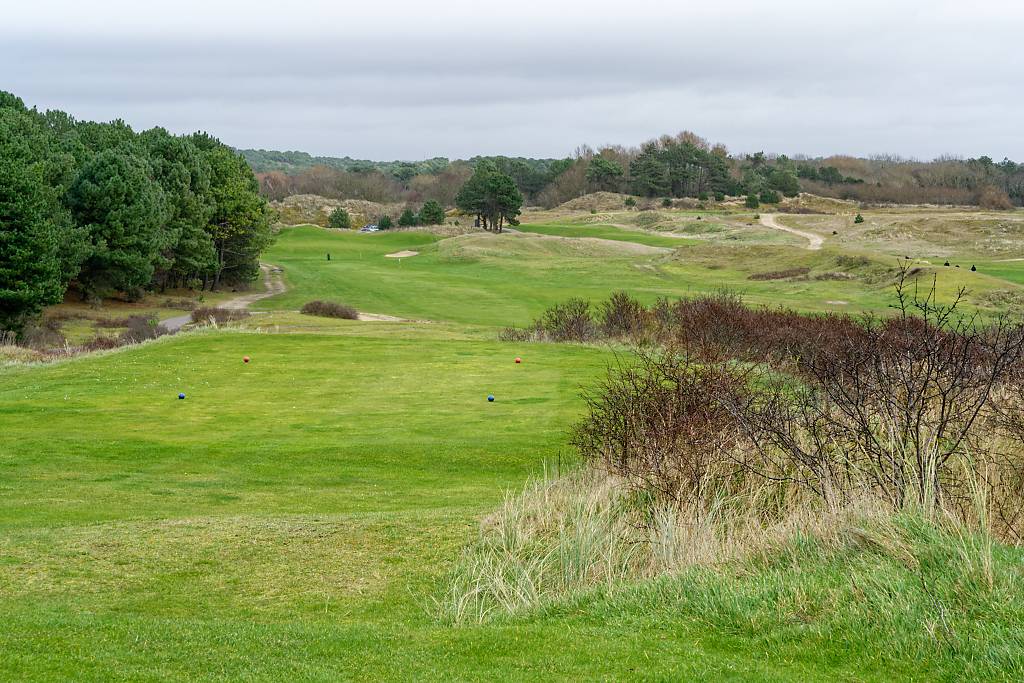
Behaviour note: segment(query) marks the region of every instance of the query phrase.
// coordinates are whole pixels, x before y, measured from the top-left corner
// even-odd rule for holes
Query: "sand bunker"
[[[396,252],[384,255],[389,258],[401,258],[417,256],[420,253],[416,251],[404,250],[402,251]]]

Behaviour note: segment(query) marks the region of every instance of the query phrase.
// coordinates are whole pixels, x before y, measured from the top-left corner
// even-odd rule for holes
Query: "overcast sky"
[[[387,160],[500,154],[548,157],[568,155],[579,143],[635,145],[656,135],[689,129],[736,152],[898,154],[928,159],[941,154],[1024,158],[1024,2],[1005,0],[888,0],[662,1],[646,0],[372,1],[281,0],[271,3],[229,0],[0,0],[0,86],[42,109],[57,108],[88,120],[122,118],[139,130],[160,124],[176,133],[203,129],[238,147],[303,150],[314,154]]]

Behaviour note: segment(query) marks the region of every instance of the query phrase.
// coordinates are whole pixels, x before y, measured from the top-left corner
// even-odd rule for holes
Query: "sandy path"
[[[249,293],[224,302],[216,307],[233,310],[244,310],[250,305],[263,299],[285,292],[286,288],[280,270],[273,266],[262,263],[260,267],[263,274],[263,291]],[[185,325],[191,322],[191,313],[166,319],[160,322],[168,331],[173,333],[178,331]]]
[[[776,221],[777,214],[760,214],[760,220],[761,224],[770,228],[787,232],[807,239],[810,242],[806,249],[813,250],[818,250],[822,247],[824,240],[821,236],[808,232],[785,226]]]

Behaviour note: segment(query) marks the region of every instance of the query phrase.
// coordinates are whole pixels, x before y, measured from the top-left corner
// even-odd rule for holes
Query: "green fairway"
[[[568,225],[524,224],[515,229],[520,231],[554,236],[584,238],[594,238],[637,243],[658,247],[676,248],[693,242],[682,238],[668,236],[637,230],[626,230],[614,226],[596,225]]]
[[[740,293],[752,305],[782,305],[809,311],[885,311],[894,300],[892,286],[899,261],[891,257],[831,247],[815,252],[797,247],[686,240],[607,227],[527,225],[522,228],[546,234],[475,234],[443,239],[422,231],[364,234],[307,227],[285,229],[265,259],[284,268],[290,291],[258,304],[261,308],[296,310],[312,298],[346,302],[363,311],[404,317],[492,326],[525,325],[550,305],[575,296],[597,301],[616,290],[625,290],[647,303],[660,296],[675,297],[727,289]],[[949,301],[961,285],[969,288],[969,302],[985,308],[992,305],[986,297],[990,292],[1007,289],[1024,291],[1013,279],[961,269],[946,269],[930,264],[921,265],[916,277],[929,287],[932,273],[937,275],[940,296]],[[565,238],[576,230],[588,237],[592,229],[603,236],[600,241]],[[400,259],[384,255],[409,250],[419,255]],[[801,274],[784,276],[793,269],[803,269]]]

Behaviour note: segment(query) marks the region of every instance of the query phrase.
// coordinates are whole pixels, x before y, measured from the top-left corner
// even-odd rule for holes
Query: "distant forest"
[[[723,145],[712,144],[693,133],[685,132],[675,136],[664,136],[635,147],[579,147],[571,156],[560,159],[477,157],[466,160],[450,160],[441,157],[415,162],[402,161],[380,162],[347,158],[315,157],[303,152],[238,150],[256,173],[263,195],[275,201],[294,194],[316,194],[333,198],[416,204],[432,199],[451,207],[459,189],[482,159],[487,159],[512,178],[529,204],[548,208],[593,191],[623,192],[645,197],[704,198],[769,193],[792,196],[802,191],[869,204],[908,204],[975,205],[991,209],[1006,209],[1024,205],[1024,165],[1004,158],[1000,163],[987,156],[968,159],[945,157],[926,162],[893,156],[805,158],[762,153],[732,156]]]

